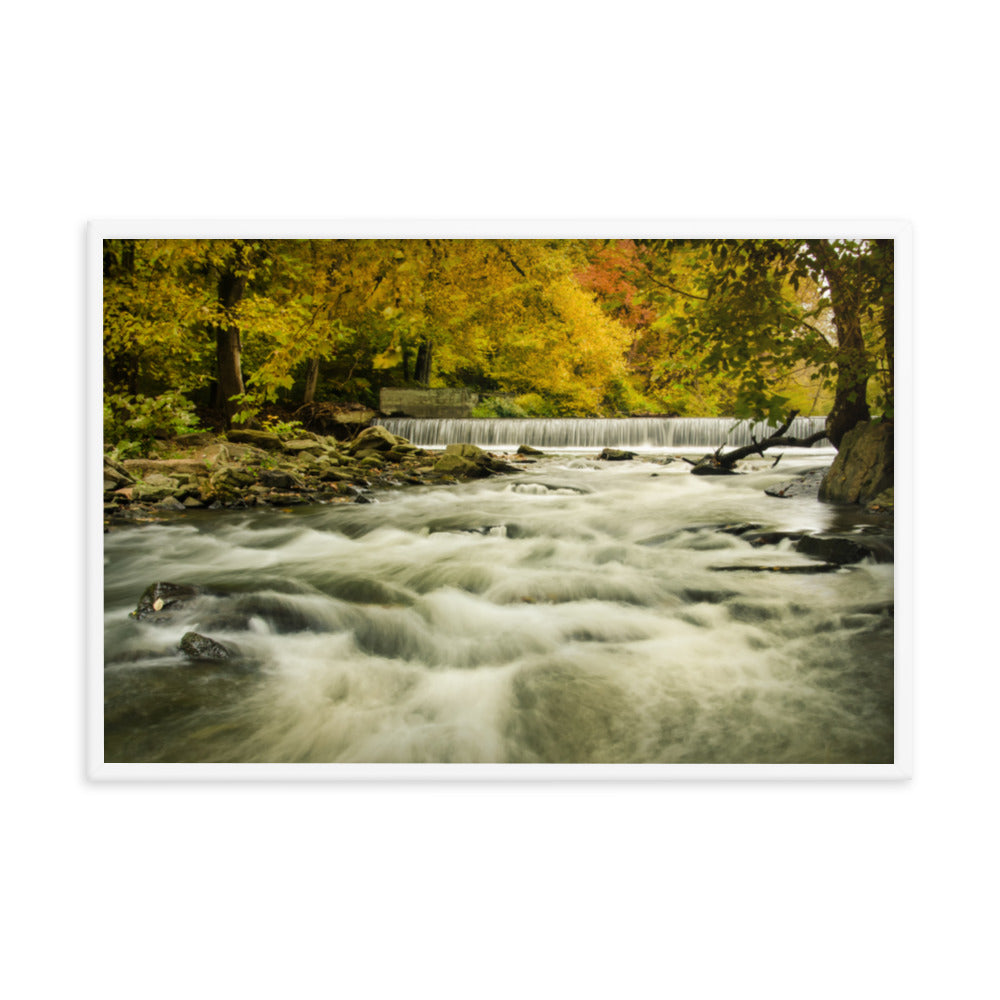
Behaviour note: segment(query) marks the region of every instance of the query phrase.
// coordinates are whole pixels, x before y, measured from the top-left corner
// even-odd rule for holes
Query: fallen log
[[[820,431],[806,438],[785,437],[799,411],[793,410],[780,428],[768,437],[760,441],[753,438],[751,444],[737,448],[723,455],[723,444],[711,455],[706,456],[698,462],[692,470],[692,474],[707,475],[732,474],[732,468],[735,463],[753,454],[759,454],[762,458],[766,449],[777,445],[808,448],[825,438],[826,432]],[[780,460],[780,455],[774,465]]]

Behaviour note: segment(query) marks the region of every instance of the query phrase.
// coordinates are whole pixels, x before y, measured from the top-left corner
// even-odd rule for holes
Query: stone
[[[264,487],[276,489],[282,489],[301,488],[303,485],[299,479],[287,471],[277,470],[263,470],[259,476],[259,483]]]
[[[168,496],[157,503],[157,507],[162,510],[169,511],[183,511],[187,509],[184,504],[174,496]]]
[[[826,470],[812,470],[794,479],[764,489],[764,494],[774,497],[786,499],[811,496],[816,497],[823,479],[826,474]]]
[[[531,456],[540,456],[545,453],[526,444],[521,444],[517,449],[517,454]]]
[[[130,617],[140,620],[152,620],[158,623],[170,621],[173,617],[172,613],[183,609],[201,593],[197,587],[189,585],[181,585],[165,582],[158,582],[149,586],[140,598],[136,609],[130,613]]]
[[[630,460],[635,457],[635,453],[629,451],[605,447],[598,456],[598,460],[613,461],[619,461]]]
[[[894,513],[894,492],[893,488],[888,488],[879,493],[874,499],[869,502],[866,509],[870,512],[875,513]]]
[[[276,435],[268,432],[246,429],[238,429],[227,432],[227,439],[232,442],[248,444],[266,451],[277,452],[281,451],[284,446],[282,440]]]
[[[235,465],[226,465],[216,470],[210,477],[210,488],[214,491],[220,490],[225,492],[247,488],[256,483],[256,477],[252,472]]]
[[[177,435],[172,439],[178,447],[191,447],[196,448],[205,446],[213,441],[213,435],[211,431],[195,431]]]
[[[464,459],[472,461],[487,461],[489,457],[485,451],[476,445],[469,443],[453,443],[446,446],[444,454],[458,456]]]
[[[219,642],[195,632],[187,632],[182,638],[180,644],[180,651],[188,658],[197,661],[216,661],[227,660],[232,657],[231,651]]]
[[[446,453],[440,457],[434,466],[433,471],[438,474],[450,475],[462,478],[481,478],[489,475],[490,471],[484,463],[480,464],[473,460],[465,458],[458,454]]]
[[[885,490],[892,488],[894,473],[894,443],[893,424],[884,422],[862,422],[846,433],[841,441],[839,450],[819,489],[819,499],[836,503],[869,503]]]
[[[325,449],[321,442],[314,439],[295,439],[283,443],[282,447],[287,454],[298,455],[305,453],[309,453],[318,454],[322,453]]]
[[[166,476],[160,473],[154,473],[145,477],[144,481],[144,485],[151,486],[168,486],[175,487],[179,484],[176,479]]]
[[[159,477],[163,482],[150,483],[146,482],[139,483],[132,487],[132,500],[142,503],[158,503],[170,497],[174,497],[181,489],[180,485],[176,480]]]
[[[347,446],[347,450],[354,456],[373,451],[382,452],[388,451],[402,443],[409,443],[402,439],[398,438],[381,425],[373,425],[362,430]]]
[[[843,535],[810,534],[802,537],[795,545],[796,551],[832,563],[843,565],[857,563],[872,557],[876,562],[889,563],[893,561],[893,546],[891,536],[875,536],[857,535],[848,537]]]
[[[122,487],[132,485],[135,481],[133,477],[123,465],[112,460],[105,455],[103,472],[105,493]]]

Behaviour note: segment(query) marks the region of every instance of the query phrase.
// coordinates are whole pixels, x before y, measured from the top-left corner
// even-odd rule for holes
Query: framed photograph
[[[877,220],[776,222],[536,221],[277,222],[93,222],[89,228],[89,527],[88,774],[95,780],[582,780],[901,779],[911,776],[910,227]]]

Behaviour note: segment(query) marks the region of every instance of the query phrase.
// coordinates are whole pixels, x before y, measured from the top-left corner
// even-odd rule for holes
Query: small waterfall
[[[512,450],[523,444],[537,447],[570,450],[587,450],[608,447],[648,450],[695,448],[715,449],[721,444],[731,447],[738,447],[766,437],[776,429],[762,422],[740,421],[726,417],[704,418],[653,417],[649,418],[581,419],[440,419],[384,418],[376,421],[392,433],[406,438],[420,447],[444,446],[453,443],[471,443],[496,451]],[[825,428],[825,416],[796,417],[788,433],[790,437],[805,438]],[[831,447],[825,438],[818,446]]]

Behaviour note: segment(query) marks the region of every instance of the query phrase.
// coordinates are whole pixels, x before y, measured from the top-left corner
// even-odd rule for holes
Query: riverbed
[[[105,537],[105,760],[146,762],[549,763],[891,763],[893,759],[893,564],[866,560],[828,572],[774,572],[816,565],[786,541],[756,548],[733,527],[751,524],[776,532],[880,530],[876,516],[806,498],[776,499],[763,489],[830,462],[830,456],[785,456],[779,468],[763,460],[738,477],[698,477],[681,461],[598,462],[591,456],[563,454],[539,460],[514,475],[460,484],[380,493],[376,503],[301,507],[286,510],[194,512],[161,523],[122,526]],[[202,594],[163,622],[129,617],[147,585],[159,581],[197,586]],[[225,662],[192,662],[177,647],[190,630],[210,637],[233,653]]]

